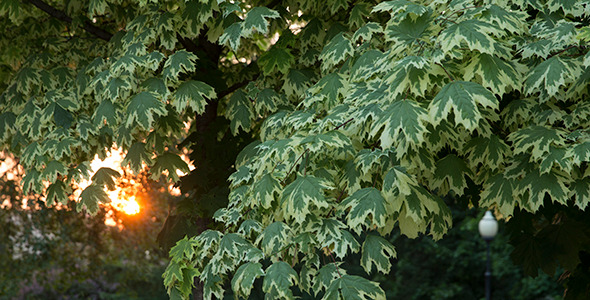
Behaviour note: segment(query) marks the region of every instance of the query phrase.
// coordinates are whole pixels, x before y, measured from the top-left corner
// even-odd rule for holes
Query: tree
[[[96,154],[104,156],[114,143],[128,153],[123,163],[138,173],[146,164],[153,177],[179,181],[176,170],[189,170],[178,154],[189,147],[197,168],[180,184],[197,195],[179,204],[166,229],[173,231],[192,214],[204,221],[211,211],[218,227],[202,221],[192,233],[171,248],[171,261],[163,277],[171,297],[187,297],[197,276],[202,282],[205,297],[221,297],[228,288],[241,298],[250,295],[253,283],[262,281],[262,289],[270,298],[289,298],[301,293],[328,298],[385,298],[383,290],[367,276],[349,275],[341,261],[352,253],[361,253],[360,263],[366,273],[389,273],[396,249],[386,238],[395,227],[410,238],[426,233],[439,240],[452,224],[451,212],[441,197],[465,196],[474,206],[491,207],[514,224],[515,259],[523,258],[532,272],[550,261],[549,273],[557,263],[573,273],[588,274],[587,259],[578,259],[579,253],[589,253],[589,223],[580,216],[589,202],[589,107],[590,55],[588,51],[590,4],[586,1],[401,1],[296,0],[282,1],[119,1],[95,0],[85,3],[75,1],[5,0],[1,2],[2,42],[0,144],[18,156],[27,173],[23,183],[24,191],[49,194],[47,203],[66,202],[69,183],[89,176],[87,162]],[[103,182],[94,182],[77,201],[78,208],[92,212],[105,200]],[[568,250],[563,258],[542,248],[541,237],[550,237]],[[561,237],[560,232],[574,233],[581,238],[576,242]]]

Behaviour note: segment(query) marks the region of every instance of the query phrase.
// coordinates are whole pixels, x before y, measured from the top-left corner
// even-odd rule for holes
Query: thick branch
[[[51,6],[45,2],[41,0],[28,0],[30,3],[48,14],[51,16],[56,18],[64,22],[72,24],[72,18],[66,14],[66,13]],[[90,33],[103,40],[108,41],[112,38],[112,34],[94,25],[89,21],[85,21],[83,27],[84,30]]]

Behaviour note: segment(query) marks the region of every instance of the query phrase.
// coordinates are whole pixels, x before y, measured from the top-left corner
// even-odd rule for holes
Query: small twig
[[[572,45],[568,47],[555,53],[548,56],[548,59],[554,56],[559,55],[565,52],[566,51],[571,49],[577,47],[577,45]]]
[[[451,81],[454,81],[453,77],[449,74],[449,72],[445,69],[443,65],[439,63],[435,63],[438,65],[443,69]]]
[[[346,125],[350,122],[354,120],[354,118],[351,118],[341,124],[334,128],[334,130],[337,130],[342,127]]]
[[[28,0],[28,2],[53,17],[70,24],[74,20],[63,11],[57,9],[52,6],[41,0]],[[111,33],[104,30],[96,26],[90,21],[84,21],[82,28],[93,35],[108,42],[113,35]]]
[[[336,267],[337,272],[340,279],[342,277],[335,259],[332,252],[329,248],[327,248],[330,256],[332,260]]]
[[[287,179],[293,170],[293,169],[297,164],[301,158],[302,158],[304,154],[308,152],[309,149],[306,149],[302,154],[301,153],[295,162],[294,162],[289,171],[285,177],[281,182],[282,185],[284,185],[284,183]]]

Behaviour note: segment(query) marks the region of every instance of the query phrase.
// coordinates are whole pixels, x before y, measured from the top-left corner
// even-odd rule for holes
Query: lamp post
[[[486,211],[485,215],[479,222],[478,227],[480,234],[487,244],[487,262],[485,274],[485,300],[491,300],[491,270],[490,247],[490,243],[496,235],[498,230],[498,225],[491,211]]]

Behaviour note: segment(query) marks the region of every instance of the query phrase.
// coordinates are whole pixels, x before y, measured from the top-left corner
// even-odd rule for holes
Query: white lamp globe
[[[497,233],[498,229],[498,224],[493,215],[491,211],[486,211],[486,212],[484,216],[479,222],[478,226],[480,234],[485,240],[490,240],[494,238]]]

